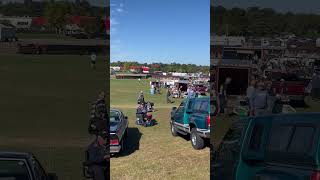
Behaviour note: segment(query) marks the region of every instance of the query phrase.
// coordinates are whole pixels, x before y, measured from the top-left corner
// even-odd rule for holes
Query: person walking
[[[170,99],[171,93],[171,88],[168,88],[166,94],[166,100],[167,104],[170,103],[172,103]]]
[[[231,82],[231,78],[227,77],[224,83],[224,84],[221,85],[219,93],[220,110],[220,113],[223,114],[224,114],[227,107],[227,92],[228,86]]]

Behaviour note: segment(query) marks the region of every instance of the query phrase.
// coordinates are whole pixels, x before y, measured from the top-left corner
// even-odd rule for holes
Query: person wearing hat
[[[109,168],[108,170],[110,159],[110,154],[108,149],[107,148],[107,143],[108,133],[104,131],[97,133],[95,140],[88,146],[86,153],[87,151],[87,158],[85,163],[89,168],[90,172],[92,173],[93,179],[94,180],[104,180],[109,179]]]

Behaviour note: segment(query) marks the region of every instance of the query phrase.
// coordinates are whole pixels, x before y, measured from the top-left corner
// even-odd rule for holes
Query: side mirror
[[[127,121],[128,117],[127,116],[124,117]]]
[[[177,109],[177,107],[172,107],[172,111],[176,111]]]
[[[58,180],[58,176],[54,173],[48,173],[48,180]]]

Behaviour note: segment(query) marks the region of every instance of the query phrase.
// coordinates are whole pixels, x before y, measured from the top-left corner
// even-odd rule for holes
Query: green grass
[[[86,56],[56,56],[42,55],[38,56],[30,55],[0,55],[0,80],[1,84],[0,93],[0,110],[1,114],[0,139],[0,150],[12,150],[33,152],[43,164],[47,171],[57,173],[60,179],[73,180],[78,179],[82,179],[82,168],[81,164],[83,160],[84,149],[90,142],[90,138],[87,133],[87,129],[89,113],[89,105],[96,97],[98,91],[106,86],[106,76],[105,59],[102,57],[98,57],[97,68],[95,71],[90,68],[89,61],[90,57]]]
[[[171,107],[179,105],[179,99],[173,104],[166,104],[165,90],[162,90],[162,95],[149,95],[149,81],[127,80],[111,80],[111,90],[110,94],[111,100],[111,107],[115,107],[121,109],[129,118],[129,135],[126,147],[128,150],[122,155],[116,156],[111,159],[111,175],[112,179],[133,179],[131,180],[140,179],[209,179],[209,170],[210,160],[208,147],[203,150],[198,151],[193,149],[190,142],[184,138],[180,137],[172,137],[170,130],[169,123]],[[146,101],[150,101],[155,103],[155,108],[158,110],[152,114],[157,121],[158,125],[151,127],[144,127],[135,125],[135,112],[137,97],[141,90],[144,91]]]

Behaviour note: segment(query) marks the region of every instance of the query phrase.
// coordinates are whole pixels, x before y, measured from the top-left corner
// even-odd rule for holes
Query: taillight
[[[211,126],[210,118],[210,114],[208,117],[207,115],[207,125],[208,127]]]
[[[110,141],[110,145],[119,145],[119,141],[116,137],[116,139],[111,139]]]
[[[311,176],[310,180],[320,180],[320,171],[314,171]]]

